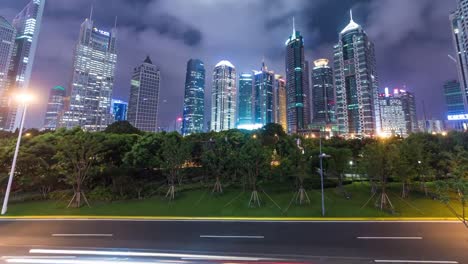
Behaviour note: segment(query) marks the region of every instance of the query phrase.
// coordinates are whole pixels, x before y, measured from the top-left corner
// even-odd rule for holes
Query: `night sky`
[[[32,89],[39,97],[27,119],[27,127],[41,127],[49,89],[56,85],[68,86],[71,76],[73,50],[78,38],[80,25],[89,14],[90,6],[94,3],[94,19],[97,27],[108,31],[113,25],[115,16],[118,16],[118,63],[113,98],[128,100],[131,74],[134,67],[143,61],[146,55],[150,55],[154,64],[161,68],[161,86],[159,126],[164,127],[173,126],[174,120],[182,114],[186,63],[191,58],[198,58],[204,61],[207,73],[206,86],[206,115],[209,119],[211,91],[211,76],[214,65],[222,59],[227,59],[235,65],[238,72],[259,70],[263,56],[269,68],[280,74],[284,73],[285,41],[292,32],[292,17],[295,16],[296,27],[305,38],[306,59],[310,61],[323,57],[332,59],[332,49],[338,38],[338,34],[349,22],[348,9],[353,8],[354,20],[364,28],[375,45],[381,89],[406,86],[408,90],[416,94],[419,116],[423,117],[422,104],[424,99],[428,118],[443,118],[444,102],[442,87],[444,81],[456,78],[455,64],[446,55],[454,53],[450,32],[449,13],[456,8],[456,0],[206,0],[47,0],[32,78]],[[26,4],[28,0],[1,0],[0,14],[11,20]]]

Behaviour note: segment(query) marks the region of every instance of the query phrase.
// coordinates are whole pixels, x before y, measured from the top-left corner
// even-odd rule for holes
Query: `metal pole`
[[[321,185],[321,200],[322,212],[322,216],[325,216],[325,212],[324,195],[324,188],[323,171],[323,161],[322,144],[321,129],[320,132],[320,167]]]
[[[12,183],[16,165],[22,134],[23,129],[24,125],[27,108],[27,104],[24,104],[24,105],[21,122],[17,141],[14,155],[10,173],[7,187],[4,200],[2,209],[1,214],[5,215],[7,211],[8,202]]]

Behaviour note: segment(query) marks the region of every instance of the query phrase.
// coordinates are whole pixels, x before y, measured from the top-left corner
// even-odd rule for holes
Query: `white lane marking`
[[[49,249],[30,249],[29,254],[45,254],[68,255],[84,255],[107,256],[114,256],[137,257],[161,257],[184,258],[204,259],[217,260],[231,260],[248,261],[271,260],[275,260],[270,258],[259,258],[245,257],[233,256],[211,255],[186,254],[168,253],[144,252],[120,251],[111,251],[89,250],[71,250]]]
[[[236,239],[240,238],[255,239],[264,239],[264,236],[255,235],[251,236],[247,235],[248,236],[236,235],[200,235],[200,238],[231,238]]]
[[[414,260],[374,260],[375,263],[415,263],[440,264],[456,264],[460,262],[454,261],[432,261]]]
[[[111,237],[114,235],[112,234],[53,234],[50,236],[55,237]]]
[[[357,239],[370,240],[421,240],[424,238],[422,237],[372,237],[368,236],[370,237],[357,237]]]
[[[117,264],[115,263],[124,264],[157,264],[161,262],[149,261],[138,261],[138,262],[118,260],[91,260],[69,259],[52,259],[30,258],[13,258],[11,259],[6,259],[6,263],[12,263],[35,264],[48,264],[52,263],[57,264]],[[181,261],[164,261],[170,263],[184,263]]]

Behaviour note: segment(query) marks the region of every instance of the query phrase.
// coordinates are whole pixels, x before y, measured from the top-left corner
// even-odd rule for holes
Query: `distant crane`
[[[448,55],[448,56],[450,59],[456,63],[457,63],[457,61],[454,57],[449,54]]]

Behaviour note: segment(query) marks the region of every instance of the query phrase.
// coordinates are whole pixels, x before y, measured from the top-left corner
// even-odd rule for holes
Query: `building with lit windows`
[[[450,14],[450,19],[452,30],[452,37],[454,46],[456,53],[457,69],[460,85],[460,89],[463,93],[463,97],[464,109],[465,113],[468,113],[468,46],[468,0],[458,0],[458,4],[456,10]]]
[[[51,89],[49,96],[46,113],[44,123],[43,130],[56,130],[59,124],[60,118],[63,112],[64,108],[64,104],[66,96],[66,91],[64,87],[60,86],[56,86]]]
[[[236,70],[233,64],[226,60],[221,60],[215,67],[213,73],[212,97],[211,122],[210,121],[211,130],[217,132],[232,129],[236,127],[237,94],[236,75]]]
[[[7,92],[8,84],[8,73],[12,54],[15,42],[16,32],[15,28],[7,21],[4,17],[0,16],[0,130],[5,126],[8,110],[8,106],[9,96]]]
[[[254,128],[253,121],[252,103],[253,89],[253,74],[247,73],[242,73],[239,75],[238,94],[238,101],[237,124],[237,128],[242,129],[247,129],[249,130]]]
[[[336,95],[336,117],[340,134],[347,136],[358,136],[363,137],[372,136],[378,134],[381,127],[379,113],[380,115],[378,95],[378,78],[376,68],[376,64],[374,46],[361,26],[354,22],[351,12],[351,18],[349,23],[339,34],[339,41],[334,47],[334,72]]]
[[[312,108],[313,124],[325,126],[330,124],[335,123],[335,94],[333,80],[333,71],[328,64],[330,60],[324,59],[319,59],[314,61],[314,66],[312,70]]]
[[[388,137],[397,135],[405,138],[408,134],[402,100],[398,95],[398,93],[390,94],[387,87],[385,89],[385,94],[379,94],[380,114],[381,122],[382,126],[380,131],[379,136],[383,136]]]
[[[113,115],[114,119],[114,121],[126,121],[127,119],[128,107],[128,103],[124,101],[115,99],[112,99],[111,104],[111,114]]]
[[[182,134],[187,135],[194,133],[201,133],[204,129],[204,107],[205,85],[205,68],[203,62],[197,59],[190,59],[187,63],[187,67],[185,85],[184,105],[183,111]]]
[[[16,31],[16,36],[9,69],[8,78],[8,89],[7,93],[10,94],[29,89],[31,75],[33,67],[43,13],[44,12],[45,0],[31,0],[24,8],[21,12],[16,15],[12,24]],[[0,126],[5,130],[13,131],[20,126],[21,118],[23,110],[23,106],[19,106],[12,100],[7,100],[7,104],[8,110],[0,112],[0,119],[5,121]],[[5,106],[1,107],[5,109]]]
[[[287,40],[285,44],[286,46],[286,78],[287,100],[287,127],[289,133],[297,133],[298,130],[307,129],[310,122],[310,92],[308,72],[308,66],[304,56],[304,41],[299,31],[296,31],[293,20],[293,31],[291,36]]]
[[[288,131],[287,124],[287,101],[286,80],[280,75],[275,75],[274,90],[274,105],[275,123],[280,124],[282,127],[284,131]]]
[[[263,61],[261,71],[254,71],[254,79],[253,96],[252,95],[253,102],[253,121],[254,125],[261,127],[267,124],[275,122],[274,115],[274,71],[269,71],[267,67]]]
[[[158,132],[158,109],[160,89],[160,71],[157,66],[154,65],[149,57],[147,57],[142,64],[135,68],[131,79],[130,98],[128,108],[128,121],[135,127],[143,131],[152,132]]]
[[[94,21],[90,19],[86,19],[81,25],[79,39],[74,52],[72,80],[70,86],[70,101],[62,118],[61,125],[66,128],[80,127],[85,130],[90,131],[103,131],[110,123],[114,122],[114,118],[111,113],[111,99],[115,76],[115,71],[117,60],[116,44],[117,30],[115,27],[110,31],[103,30],[96,27]]]
[[[447,128],[453,130],[460,131],[464,131],[468,130],[468,116],[465,112],[464,100],[463,99],[464,94],[461,88],[459,82],[455,80],[451,80],[444,83],[444,93],[446,105],[447,124]]]
[[[417,119],[416,101],[415,97],[413,93],[408,91],[405,89],[400,89],[396,88],[392,91],[394,91],[394,96],[401,98],[404,114],[405,112],[405,120],[407,132],[408,134],[412,133],[416,133],[419,132],[418,120]]]

